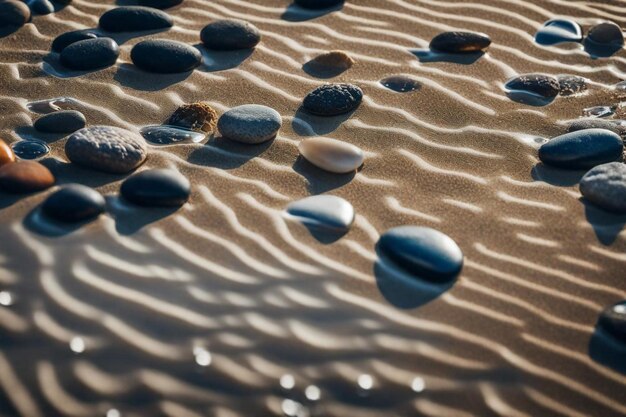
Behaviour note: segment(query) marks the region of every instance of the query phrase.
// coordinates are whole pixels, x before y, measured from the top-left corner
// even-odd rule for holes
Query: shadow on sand
[[[203,57],[203,63],[195,70],[207,72],[213,72],[226,70],[234,68],[238,66],[250,57],[253,53],[255,49],[246,49],[231,51],[218,51],[210,50],[203,46],[203,43],[194,45],[201,53]]]
[[[192,151],[188,157],[188,162],[198,165],[207,166],[223,169],[234,169],[240,167],[250,160],[262,154],[270,147],[274,140],[270,140],[256,145],[241,144],[220,136],[221,137],[213,137],[203,146],[199,147]]]
[[[588,346],[589,355],[593,360],[618,372],[626,375],[626,345],[620,342],[607,333],[600,327],[596,327]]]
[[[602,244],[606,246],[612,245],[616,240],[626,223],[626,214],[617,214],[609,212],[595,206],[581,197],[580,201],[584,206],[586,219],[592,226],[598,240]]]
[[[334,131],[344,122],[349,119],[356,110],[356,109],[344,114],[330,117],[322,116],[317,116],[309,114],[300,107],[296,112],[292,121],[292,127],[295,133],[301,136],[322,136],[330,133]]]
[[[293,165],[293,170],[307,179],[309,193],[313,195],[321,194],[331,190],[339,188],[347,184],[353,180],[357,172],[352,172],[345,174],[339,174],[328,172],[317,167],[309,162],[301,156],[298,157]]]
[[[148,225],[154,223],[171,215],[177,211],[180,207],[147,207],[134,205],[127,202],[121,197],[117,196],[106,196],[107,211],[112,218],[114,218],[116,230],[120,235],[131,235],[139,231]]]
[[[588,170],[567,170],[549,166],[542,163],[538,163],[531,169],[531,175],[534,180],[544,182],[554,186],[569,187],[578,184],[587,171]]]
[[[133,65],[129,64],[120,64],[114,78],[114,79],[122,85],[136,90],[145,91],[160,91],[185,80],[191,75],[193,71],[183,72],[185,73],[166,74],[152,73],[141,70]]]

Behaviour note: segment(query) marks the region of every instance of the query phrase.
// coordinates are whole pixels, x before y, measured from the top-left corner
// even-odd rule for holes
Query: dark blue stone
[[[308,112],[315,115],[328,116],[332,116],[347,113],[357,108],[361,103],[363,96],[363,92],[358,86],[350,84],[328,84],[319,87],[307,94],[303,102],[303,108]]]
[[[11,147],[15,155],[19,158],[25,160],[34,160],[39,159],[47,155],[50,151],[49,146],[45,143],[40,141],[30,140],[24,140],[13,143]]]
[[[66,47],[72,44],[82,40],[90,39],[94,39],[99,36],[90,30],[78,30],[64,33],[58,36],[53,42],[51,48],[53,52],[61,53]]]
[[[131,52],[131,59],[136,66],[148,72],[163,73],[178,73],[190,71],[199,65],[202,60],[202,56],[199,50],[185,43],[169,40],[154,40],[153,39],[143,41],[135,45]]]
[[[529,92],[545,98],[552,98],[557,96],[560,91],[560,86],[559,82],[555,77],[543,74],[523,74],[508,80],[505,86],[508,90]]]
[[[112,38],[96,38],[94,39],[88,39],[76,42],[66,47],[61,54],[61,63],[68,68],[75,70],[85,71],[98,69],[114,65],[119,55],[119,46]]]
[[[141,6],[150,7],[159,9],[163,9],[173,7],[182,3],[184,0],[138,0],[136,3]]]
[[[127,200],[137,205],[148,206],[174,207],[183,205],[188,200],[191,190],[191,186],[189,180],[178,172],[170,169],[154,169],[141,172],[130,177],[123,182],[120,191],[122,196]]]
[[[611,162],[618,159],[622,156],[623,148],[623,143],[619,135],[608,130],[602,129],[587,129],[568,133],[554,138],[539,148],[539,158],[545,164],[567,169],[588,169],[601,164]]]
[[[50,195],[43,203],[41,208],[44,214],[53,219],[65,222],[78,222],[87,220],[96,217],[105,211],[105,199],[99,192],[89,187],[77,184],[71,184],[64,187]]]
[[[72,133],[85,127],[86,123],[85,117],[81,112],[73,110],[64,110],[66,111],[61,111],[50,113],[41,117],[35,121],[34,126],[38,131],[49,133]]]
[[[622,343],[626,343],[626,301],[622,301],[605,309],[601,314],[599,318],[598,325],[607,333]]]
[[[173,19],[166,13],[155,8],[139,6],[124,6],[110,10],[102,15],[99,22],[100,27],[105,30],[111,32],[121,32],[144,31],[167,29],[173,26]]]
[[[6,1],[0,2],[0,28],[11,26],[16,27],[21,26],[28,22],[31,16],[30,9],[23,2],[10,0],[12,1]]]
[[[202,29],[201,34],[201,39],[203,43],[207,48],[215,50],[234,50],[254,48],[261,41],[261,34],[257,27],[248,22],[239,20],[219,20],[209,24]]]
[[[582,40],[582,31],[578,23],[570,19],[553,19],[544,23],[542,27],[538,31],[535,36],[535,41],[542,45],[552,45],[564,42],[578,42]]]

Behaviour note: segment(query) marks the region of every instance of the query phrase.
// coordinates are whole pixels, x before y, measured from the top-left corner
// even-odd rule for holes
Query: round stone
[[[41,141],[35,140],[22,140],[12,144],[13,151],[18,158],[24,160],[35,160],[40,159],[47,155],[50,151],[50,147],[45,143]]]
[[[70,69],[83,71],[92,70],[108,67],[115,64],[120,52],[118,44],[112,38],[95,38],[78,41],[64,48],[61,54],[61,63]]]
[[[521,75],[508,80],[505,86],[508,90],[515,91],[521,91],[534,94],[546,98],[552,98],[557,96],[561,89],[559,81],[555,77],[543,74],[524,74],[526,75]]]
[[[337,50],[324,53],[317,56],[309,61],[304,65],[304,69],[308,72],[321,77],[331,77],[340,74],[353,66],[355,62],[346,52]]]
[[[142,136],[149,142],[156,145],[170,145],[180,143],[197,143],[201,142],[206,138],[205,134],[188,129],[174,126],[162,125],[156,126],[148,126],[141,129]]]
[[[621,28],[616,24],[612,22],[604,22],[599,24],[592,27],[587,35],[588,39],[598,44],[609,45],[620,45],[624,44],[624,37]]]
[[[70,161],[79,165],[106,172],[121,174],[132,171],[144,162],[147,156],[147,147],[144,139],[138,134],[121,128],[106,126],[96,126],[82,129],[71,135],[65,145],[65,152]]]
[[[15,161],[15,157],[14,153],[12,149],[6,142],[1,139],[0,140],[0,166],[10,163]]]
[[[153,7],[133,6],[122,6],[108,11],[102,15],[99,21],[100,28],[110,32],[148,31],[152,30],[167,29],[173,26],[173,19],[166,13]]]
[[[613,132],[603,129],[587,129],[568,133],[554,138],[541,146],[538,153],[540,160],[545,164],[566,169],[588,169],[601,164],[614,161],[621,158],[624,146],[620,136]]]
[[[35,121],[34,126],[38,131],[49,133],[72,133],[85,127],[86,123],[86,118],[81,112],[73,110],[65,110],[47,114]]]
[[[617,340],[623,343],[626,343],[626,302],[622,301],[605,309],[601,314],[599,318],[598,324],[604,331]]]
[[[202,56],[199,50],[190,45],[181,42],[169,40],[157,40],[152,39],[145,40],[135,45],[131,51],[131,59],[136,66],[148,72],[163,73],[178,73],[191,71],[199,65],[202,60]]]
[[[78,30],[64,33],[55,38],[52,44],[51,48],[53,52],[61,53],[66,47],[70,45],[79,41],[90,39],[94,39],[99,36],[91,30]]]
[[[301,7],[309,9],[323,9],[338,6],[344,3],[344,0],[294,0],[295,4]]]
[[[595,205],[609,211],[622,214],[626,214],[626,164],[619,162],[613,162],[605,164],[599,165],[593,168],[584,175],[580,182],[580,190],[582,195],[589,201]]]
[[[420,277],[435,281],[446,281],[455,277],[460,273],[463,265],[463,253],[454,240],[443,233],[427,227],[407,226],[403,226],[389,229],[380,237],[378,245],[380,252],[405,270]]]
[[[0,169],[0,190],[11,193],[29,193],[44,190],[52,186],[55,181],[53,174],[43,165],[34,161],[21,161],[3,165]]]
[[[417,90],[421,88],[421,84],[417,80],[410,76],[404,75],[395,75],[386,78],[380,81],[383,86],[393,91],[404,93],[413,91]]]
[[[298,147],[301,155],[311,163],[316,166],[327,171],[340,174],[353,172],[363,164],[364,156],[363,151],[359,148],[351,144],[335,139],[317,137],[306,139],[301,141]]]
[[[29,7],[25,3],[18,1],[8,0],[0,2],[0,27],[17,26],[22,26],[30,20],[31,14]]]
[[[229,139],[248,144],[258,144],[273,139],[277,134],[282,125],[282,119],[279,113],[275,110],[267,106],[251,104],[236,107],[224,113],[219,119],[217,124],[217,128],[221,135]]]
[[[552,45],[564,42],[580,42],[582,39],[582,29],[578,23],[570,19],[559,18],[546,21],[538,31],[535,36],[535,41],[542,45]]]
[[[203,43],[207,48],[215,50],[234,50],[254,48],[261,41],[261,34],[257,27],[248,22],[240,20],[219,20],[209,24],[203,28],[200,35]]]
[[[53,219],[65,222],[78,222],[88,220],[96,217],[105,211],[105,199],[99,192],[89,187],[78,184],[71,184],[64,187],[50,195],[43,203],[41,207],[43,213]]]
[[[626,122],[618,120],[606,120],[594,118],[589,119],[582,119],[571,122],[568,126],[567,129],[568,132],[573,132],[581,130],[592,129],[604,129],[609,130],[621,136],[623,139],[626,138]]]
[[[580,93],[587,90],[587,80],[586,78],[574,75],[565,75],[558,75],[557,78],[560,88],[559,94],[563,96],[568,96]]]
[[[316,195],[299,200],[288,205],[286,211],[290,215],[307,225],[316,227],[342,231],[350,228],[354,221],[355,217],[354,208],[349,202],[342,198],[330,195]]]
[[[326,116],[332,116],[347,113],[357,108],[361,103],[363,96],[363,92],[358,86],[350,84],[328,84],[319,87],[308,93],[304,99],[303,104],[303,108],[308,112],[315,115]]]
[[[147,206],[175,207],[183,205],[189,198],[191,190],[191,186],[188,179],[178,172],[170,169],[154,169],[140,172],[130,177],[124,181],[120,189],[121,195],[128,201],[138,205]]]
[[[491,40],[487,34],[467,31],[453,31],[451,32],[444,32],[439,34],[432,39],[430,43],[430,49],[438,51],[452,53],[460,53],[477,52],[486,48],[491,44]]]
[[[29,0],[29,7],[36,13],[41,15],[45,15],[50,14],[55,12],[55,8],[53,3],[49,0]]]
[[[169,126],[170,125],[181,127],[188,129],[211,133],[215,130],[218,118],[217,113],[208,103],[202,102],[193,103],[181,105],[172,115],[168,121]]]

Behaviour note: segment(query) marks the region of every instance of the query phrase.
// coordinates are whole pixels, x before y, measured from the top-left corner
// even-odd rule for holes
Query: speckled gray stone
[[[139,134],[120,128],[108,126],[95,126],[79,130],[71,135],[65,146],[65,152],[70,161],[79,165],[98,170],[113,173],[128,173],[143,163],[147,156],[147,147],[145,141]]]
[[[49,133],[71,133],[76,131],[85,127],[86,123],[86,118],[81,112],[73,110],[64,110],[66,111],[61,111],[50,113],[41,117],[35,121],[34,126],[38,131]]]
[[[525,74],[509,79],[505,85],[508,90],[529,92],[545,98],[549,98],[556,97],[561,90],[559,82],[555,77],[548,75],[531,73],[533,74]]]
[[[140,42],[134,46],[131,52],[131,59],[136,66],[148,72],[163,73],[178,73],[191,71],[199,65],[202,60],[202,56],[199,50],[190,45],[178,41],[158,39],[148,39]]]
[[[207,48],[215,50],[234,50],[254,48],[261,41],[261,34],[257,27],[247,21],[229,19],[227,20],[219,20],[211,23],[204,27],[201,32],[201,40]]]
[[[256,144],[264,142],[274,138],[278,132],[282,125],[282,119],[279,113],[275,110],[266,106],[253,104],[249,104],[236,107],[224,113],[219,119],[217,125],[218,130],[222,136],[240,142],[250,144]]]
[[[593,204],[612,212],[621,213],[626,213],[626,164],[619,162],[613,162],[597,166],[587,172],[580,182],[580,190],[583,196]]]
[[[173,19],[166,13],[160,10],[151,7],[135,6],[122,6],[108,11],[102,15],[99,21],[100,28],[110,32],[125,32],[167,29],[173,26]]]
[[[587,80],[586,78],[574,75],[563,74],[557,76],[560,88],[559,94],[563,96],[567,96],[577,94],[587,90]]]
[[[363,92],[358,86],[351,84],[327,84],[319,87],[308,93],[304,99],[303,103],[303,107],[307,112],[315,115],[328,116],[332,116],[347,113],[357,108],[361,103],[363,96]]]

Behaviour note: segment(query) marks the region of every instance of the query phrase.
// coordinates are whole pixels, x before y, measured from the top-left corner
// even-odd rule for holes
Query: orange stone
[[[0,140],[0,166],[4,165],[8,163],[16,161],[15,160],[15,156],[10,146],[5,142],[1,139]]]
[[[55,179],[52,173],[43,165],[37,162],[31,161],[21,161],[6,164],[0,167],[0,190],[11,193],[26,193],[44,190],[50,187],[55,183]]]

